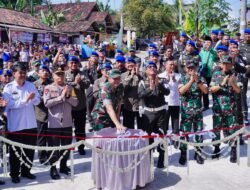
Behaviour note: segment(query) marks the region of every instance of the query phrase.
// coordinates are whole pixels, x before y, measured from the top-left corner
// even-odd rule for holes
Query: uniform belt
[[[162,110],[167,109],[167,105],[163,105],[163,106],[155,108],[144,107],[144,110],[151,112],[157,112]]]

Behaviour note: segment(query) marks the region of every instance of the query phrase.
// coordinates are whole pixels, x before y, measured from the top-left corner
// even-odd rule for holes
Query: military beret
[[[42,59],[42,63],[49,63],[50,62],[49,58],[45,57],[46,58]]]
[[[238,46],[238,42],[234,40],[231,39],[229,42],[230,44],[234,44]]]
[[[94,56],[99,57],[99,54],[97,52],[93,51],[92,51],[91,55]]]
[[[149,50],[149,56],[155,56],[159,57],[159,53],[155,50],[151,50],[150,52]]]
[[[156,44],[152,43],[153,44],[149,44],[149,47],[156,49],[157,49],[157,48]]]
[[[218,35],[218,30],[212,30],[212,34]]]
[[[156,63],[152,61],[149,61],[146,66],[146,68],[149,67],[153,66],[153,67],[157,68]]]
[[[119,55],[117,56],[116,57],[116,62],[120,62],[125,63],[126,60],[125,60],[124,56]]]
[[[136,60],[135,62],[134,58],[130,57],[128,57],[127,62],[131,62],[135,64],[136,64]]]
[[[228,63],[232,64],[232,57],[231,57],[227,55],[223,55],[220,60],[221,63]]]
[[[181,35],[180,36],[188,38],[187,34],[185,33],[187,32],[181,32]]]
[[[48,46],[44,46],[43,49],[44,50],[48,51],[49,49],[49,47]]]
[[[250,34],[250,29],[248,28],[244,30],[245,35],[246,34]]]
[[[69,61],[71,61],[79,63],[79,59],[75,56],[70,56],[68,60]]]
[[[224,45],[220,45],[216,47],[217,52],[218,51],[221,50],[227,52],[228,52],[228,47]]]
[[[218,35],[224,35],[224,31],[220,29],[219,31],[218,29]]]
[[[116,78],[121,77],[121,73],[120,70],[117,69],[113,69],[108,72],[108,76],[111,78]]]
[[[48,66],[43,64],[41,66],[40,64],[39,70],[43,69],[47,71],[49,74],[50,72],[50,70]]]
[[[112,65],[108,62],[104,62],[106,63],[101,64],[101,70],[106,69],[112,70],[110,69],[112,69]]]
[[[3,59],[4,62],[8,62],[11,58],[11,54],[9,53],[4,52],[3,55],[2,59]]]
[[[188,40],[186,44],[187,46],[188,44],[194,47],[196,46],[195,42],[191,40]]]
[[[117,54],[118,53],[124,56],[125,55],[123,51],[121,50],[117,50]]]

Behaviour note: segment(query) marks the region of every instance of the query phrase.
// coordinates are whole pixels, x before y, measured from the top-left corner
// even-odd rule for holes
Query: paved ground
[[[187,174],[187,167],[180,166],[178,163],[179,151],[175,149],[171,146],[169,149],[170,155],[169,159],[170,163],[169,169],[169,173],[167,176],[167,169],[163,169],[163,170],[155,168],[154,172],[155,176],[154,181],[149,184],[146,187],[138,189],[147,190],[211,190],[233,190],[237,189],[242,190],[250,190],[250,167],[247,167],[247,144],[246,144],[241,147],[241,154],[240,165],[230,163],[228,157],[214,161],[206,160],[204,165],[198,165],[193,159],[194,150],[190,150],[190,163],[189,174]],[[49,176],[49,169],[42,167],[34,167],[31,171],[37,175],[37,181],[32,181],[21,178],[21,183],[16,185],[11,183],[10,178],[5,178],[6,185],[0,187],[0,189],[11,190],[67,190],[71,189],[78,190],[92,190],[96,189],[91,178],[91,151],[87,149],[87,154],[84,156],[79,156],[76,151],[74,155],[75,161],[75,173],[76,173],[73,183],[69,178],[64,175],[61,175],[62,179],[58,181],[52,181]],[[212,113],[209,109],[204,115],[205,128],[210,129],[212,125]],[[205,150],[212,152],[212,147],[206,147]],[[155,153],[154,157],[157,162],[157,154]],[[38,164],[38,160],[36,159],[34,164]]]

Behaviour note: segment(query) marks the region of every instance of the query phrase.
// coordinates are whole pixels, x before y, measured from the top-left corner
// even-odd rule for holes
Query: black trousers
[[[242,101],[242,108],[245,119],[247,119],[248,115],[248,111],[247,98],[248,82],[248,78],[244,78],[243,83],[243,87],[241,95]]]
[[[46,136],[47,134],[48,127],[48,123],[46,122],[42,122],[37,120],[37,146],[47,146],[48,144],[48,137]],[[39,160],[44,162],[47,158],[47,151],[43,150],[42,151],[38,151],[38,156]]]
[[[169,121],[171,117],[172,130],[174,134],[178,134],[179,132],[179,126],[180,110],[180,106],[169,106],[167,111],[166,114],[166,130],[170,129],[169,128]]]
[[[135,112],[124,109],[123,109],[122,113],[123,117],[123,125],[131,129],[134,129],[135,124],[134,120],[135,122],[135,118],[136,118],[137,126],[138,129],[142,129],[142,127],[143,119],[139,116],[139,112]]]
[[[203,94],[203,106],[204,108],[208,108],[209,106],[209,94]],[[209,87],[211,82],[211,77],[205,77],[208,88]]]
[[[24,144],[31,145],[35,146],[37,137],[36,138],[37,130],[36,128],[32,129],[28,129],[15,132],[14,133],[16,134],[8,134],[8,138],[13,141],[16,142],[18,142]],[[10,176],[13,177],[17,177],[20,175],[20,171],[22,173],[29,173],[31,168],[29,168],[23,164],[21,164],[21,162],[17,156],[16,155],[14,150],[11,145],[10,148],[10,155],[9,159],[10,163]],[[34,156],[34,150],[28,149],[23,149],[23,151],[30,161],[33,162]],[[29,162],[27,160],[19,147],[15,147],[16,150],[21,157],[23,161],[29,165],[30,166],[32,166],[33,165]],[[20,135],[17,133],[29,133],[33,135],[26,135],[20,134]]]
[[[84,110],[74,111],[72,111],[72,116],[74,124],[75,129],[74,133],[75,131],[75,136],[78,137],[86,137],[86,130],[85,132],[86,124],[86,109],[82,109]],[[81,145],[77,148],[80,149],[84,149],[84,145]],[[76,138],[76,142],[77,141],[83,140],[80,138]]]
[[[165,135],[166,133],[166,111],[165,109],[157,112],[153,112],[145,111],[143,115],[143,123],[144,129],[149,135],[154,132],[154,133],[158,133],[160,134],[162,133],[158,130],[161,129],[162,129]],[[153,139],[149,139],[149,143],[151,144],[153,143]]]
[[[69,127],[65,128],[51,128],[48,130],[50,135],[57,135],[55,136],[50,136],[48,139],[48,145],[49,147],[60,146],[68,145],[72,143],[72,127]],[[50,160],[50,163],[51,165],[59,159],[63,154],[65,150],[61,150],[63,151],[55,151]],[[68,159],[69,157],[69,151],[68,149],[66,154],[61,161],[60,166],[61,167],[65,167]],[[52,152],[53,151],[49,151],[48,154],[50,156]],[[60,137],[60,136],[64,136],[65,137]]]

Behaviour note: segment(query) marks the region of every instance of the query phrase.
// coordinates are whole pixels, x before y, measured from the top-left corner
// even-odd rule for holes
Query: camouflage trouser
[[[233,127],[237,125],[236,118],[236,117],[233,113],[231,114],[218,113],[214,113],[213,118],[213,127],[215,136],[214,141],[222,139],[221,138],[221,130],[218,130],[224,128],[229,128]],[[237,130],[233,129],[235,130],[223,130],[224,137],[226,137],[233,134]],[[219,143],[218,146],[220,145]]]
[[[184,133],[191,132],[193,127],[193,132],[198,132],[203,130],[203,117],[202,113],[192,114],[193,115],[182,113],[181,114],[181,118],[180,131],[182,131]],[[203,140],[202,136],[198,135],[195,135],[195,141],[198,143],[202,143],[203,141]],[[180,149],[182,150],[186,150],[187,148],[186,144],[181,143],[180,145]],[[185,137],[180,137],[182,138],[180,139],[184,139],[186,138],[187,141],[189,141],[189,137],[187,136]]]

